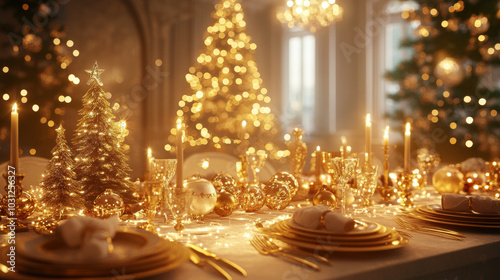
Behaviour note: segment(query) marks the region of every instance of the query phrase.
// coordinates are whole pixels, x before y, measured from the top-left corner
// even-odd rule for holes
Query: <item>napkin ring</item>
[[[323,228],[326,228],[325,215],[330,212],[334,212],[331,210],[326,210],[322,212],[320,218],[320,222]]]

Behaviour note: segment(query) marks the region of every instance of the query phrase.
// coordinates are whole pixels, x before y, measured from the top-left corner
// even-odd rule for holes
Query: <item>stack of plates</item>
[[[16,237],[16,248],[15,273],[9,272],[5,274],[0,274],[1,279],[12,279],[33,280],[62,278],[91,280],[127,277],[136,279],[156,275],[174,269],[189,259],[189,250],[181,244],[165,240],[149,232],[138,230],[127,229],[116,233],[112,241],[114,248],[114,252],[104,259],[89,261],[82,261],[76,258],[78,254],[77,249],[67,247],[61,238],[51,235],[38,235],[34,233],[20,234]],[[10,268],[7,262],[7,251],[10,245],[0,250],[1,263]]]
[[[356,221],[356,225],[354,230],[344,233],[334,233],[321,229],[316,230],[305,228],[295,223],[292,219],[287,219],[276,223],[270,227],[263,229],[265,232],[290,245],[305,249],[327,251],[357,252],[380,251],[394,249],[402,247],[408,243],[408,239],[402,236],[396,231],[374,222],[366,221]]]
[[[469,227],[492,228],[500,228],[500,214],[482,214],[475,212],[458,212],[443,210],[439,204],[433,204],[429,205],[425,205],[417,207],[412,211],[413,216],[419,219],[437,223],[453,225],[465,226]]]

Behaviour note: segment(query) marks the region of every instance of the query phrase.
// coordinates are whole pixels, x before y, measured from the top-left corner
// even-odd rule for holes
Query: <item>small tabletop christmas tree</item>
[[[41,200],[45,209],[49,209],[55,214],[60,217],[64,212],[64,211],[72,208],[76,210],[82,209],[84,205],[84,200],[79,192],[80,190],[78,182],[75,179],[75,172],[72,170],[74,162],[64,134],[65,130],[62,125],[56,129],[57,133],[56,144],[52,151],[53,156],[48,165],[46,171],[43,175],[41,185],[44,194]]]
[[[92,86],[83,97],[83,107],[79,112],[81,118],[78,123],[73,143],[76,149],[75,166],[74,170],[83,188],[85,201],[88,208],[92,207],[92,203],[96,197],[107,189],[111,189],[122,197],[126,203],[134,201],[134,186],[127,176],[130,169],[127,163],[127,159],[122,149],[123,137],[121,134],[121,122],[116,122],[109,103],[104,96],[105,92],[101,89],[102,83],[99,75],[105,70],[98,69],[96,61],[92,70],[86,70],[89,74],[89,79],[88,84]]]

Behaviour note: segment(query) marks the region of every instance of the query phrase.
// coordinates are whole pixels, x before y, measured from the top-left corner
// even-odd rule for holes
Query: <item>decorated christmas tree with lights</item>
[[[57,216],[61,216],[66,211],[71,211],[83,209],[84,205],[84,200],[80,193],[80,188],[78,183],[75,179],[76,175],[73,169],[74,163],[71,151],[67,144],[64,133],[65,129],[61,126],[56,129],[57,134],[56,141],[56,145],[52,151],[52,157],[43,176],[40,186],[43,191],[43,196],[40,202],[42,203],[44,209],[48,209]]]
[[[279,134],[279,129],[275,115],[271,112],[270,103],[271,99],[267,94],[267,90],[261,86],[262,81],[254,59],[254,52],[257,46],[251,42],[251,37],[245,32],[246,24],[241,4],[234,0],[222,0],[216,6],[212,16],[214,23],[207,28],[207,33],[204,39],[204,49],[198,57],[196,65],[189,68],[189,72],[185,77],[191,88],[189,93],[182,96],[177,114],[186,125],[186,141],[193,147],[211,148],[239,154],[249,147],[268,150],[271,158],[277,158],[277,150],[272,141]],[[173,129],[169,140],[172,144],[175,140],[176,129]]]
[[[29,128],[20,131],[20,147],[26,155],[29,149],[31,154],[44,157],[51,157],[50,150],[56,137],[54,130],[55,123],[60,123],[65,112],[72,105],[71,96],[74,91],[74,84],[79,83],[79,79],[68,72],[67,68],[79,54],[73,41],[67,38],[65,27],[58,20],[58,16],[63,9],[63,3],[50,1],[0,1],[0,8],[3,12],[4,17],[0,26],[0,69],[0,91],[2,98],[0,105],[0,111],[7,112],[11,108],[13,103],[17,103],[23,116],[20,120],[21,127]],[[9,136],[5,137],[5,130],[9,125],[8,118],[2,118],[0,122],[0,162],[8,159],[8,142]]]
[[[500,64],[500,14],[498,1],[435,1],[419,0],[420,9],[413,11],[404,11],[401,16],[409,21],[415,21],[420,23],[415,31],[416,37],[402,42],[402,47],[411,47],[415,51],[412,58],[399,64],[396,69],[387,74],[388,78],[399,82],[400,91],[391,97],[400,105],[392,117],[398,120],[413,119],[413,126],[416,143],[415,148],[428,145],[437,150],[446,161],[452,162],[474,156],[482,156],[486,159],[495,159],[499,151],[500,123],[498,115],[500,95],[492,70]]]
[[[90,77],[88,83],[91,87],[83,97],[83,108],[78,112],[81,117],[77,125],[75,136],[73,143],[74,144],[76,153],[74,170],[77,175],[78,180],[82,186],[83,194],[87,207],[90,207],[96,197],[107,189],[110,189],[121,196],[125,202],[132,202],[135,198],[135,191],[134,186],[128,177],[129,168],[126,157],[123,150],[123,140],[122,122],[115,121],[115,117],[112,112],[109,102],[104,97],[105,92],[101,89],[102,83],[100,79],[100,75],[104,70],[99,69],[96,62],[91,70],[86,70]]]

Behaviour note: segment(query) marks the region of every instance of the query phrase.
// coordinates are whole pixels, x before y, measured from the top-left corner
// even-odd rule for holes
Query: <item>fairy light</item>
[[[288,0],[285,6],[281,7],[281,8],[276,15],[279,21],[290,28],[297,26],[303,27],[310,30],[312,33],[323,27],[325,27],[333,23],[342,19],[343,15],[343,8],[337,4],[335,0]]]

